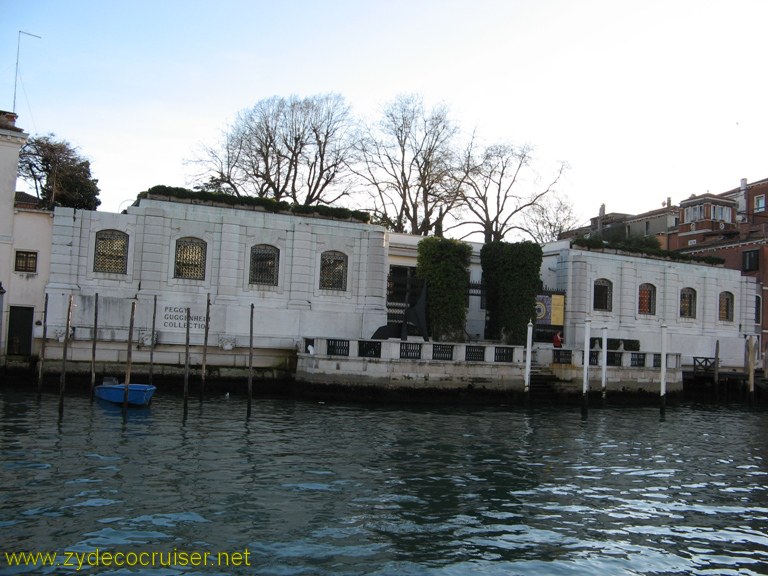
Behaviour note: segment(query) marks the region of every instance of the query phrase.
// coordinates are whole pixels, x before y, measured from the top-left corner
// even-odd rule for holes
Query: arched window
[[[347,283],[347,257],[344,253],[336,251],[326,251],[321,254],[320,280],[319,285],[320,289],[331,290],[345,291]]]
[[[726,291],[719,293],[719,304],[718,308],[719,312],[719,320],[722,321],[733,322],[734,318],[734,302],[735,304],[734,296],[731,292]]]
[[[680,317],[694,319],[696,318],[696,291],[692,288],[683,288],[680,293]]]
[[[612,281],[602,278],[594,281],[593,309],[601,311],[612,311]]]
[[[255,245],[251,248],[250,259],[249,284],[254,284],[278,286],[279,258],[280,251],[275,246],[264,244]]]
[[[190,237],[181,238],[176,241],[174,274],[174,278],[198,280],[204,280],[206,269],[206,258],[207,246],[206,242],[198,238]]]
[[[128,234],[118,230],[109,229],[98,231],[95,236],[95,245],[93,267],[93,272],[122,274],[126,274],[127,270],[128,248],[129,238]]]
[[[648,283],[644,283],[639,286],[638,295],[638,314],[645,315],[656,315],[656,287],[652,284]]]

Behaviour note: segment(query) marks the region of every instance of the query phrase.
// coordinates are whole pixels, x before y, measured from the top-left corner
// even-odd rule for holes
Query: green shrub
[[[536,297],[541,287],[540,274],[542,259],[542,248],[533,242],[510,243],[492,242],[484,245],[481,251],[481,261],[486,298],[486,309],[488,316],[485,338],[501,340],[508,344],[522,345],[526,342],[528,322],[535,318],[535,307]]]
[[[427,286],[428,318],[429,330],[433,338],[439,341],[463,341],[465,333],[464,329],[466,320],[466,301],[468,290],[470,261],[472,250],[468,244],[455,240],[433,237],[427,237],[419,242],[417,250],[417,262],[416,275],[425,281]]]

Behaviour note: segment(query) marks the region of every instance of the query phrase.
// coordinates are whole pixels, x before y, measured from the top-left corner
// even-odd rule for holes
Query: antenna
[[[36,38],[41,39],[42,37],[37,35],[22,31],[18,32],[17,48],[16,65],[14,87],[13,107],[12,111],[15,115],[16,102],[16,98],[18,77],[19,63],[20,41],[22,34]]]

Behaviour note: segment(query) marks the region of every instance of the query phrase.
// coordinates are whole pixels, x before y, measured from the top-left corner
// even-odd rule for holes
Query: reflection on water
[[[191,405],[185,419],[181,399],[157,394],[151,409],[131,410],[125,419],[120,408],[68,397],[63,420],[58,419],[56,397],[2,391],[0,395],[0,539],[3,551],[172,551],[249,552],[250,567],[165,569],[157,574],[441,574],[768,574],[768,466],[765,460],[768,414],[762,411],[686,406],[668,410],[663,420],[655,408],[609,408],[592,410],[586,420],[572,408],[520,409],[392,408],[276,400],[255,400],[248,419],[245,400],[214,398]],[[148,573],[138,568],[90,569],[101,574]],[[0,574],[31,573],[8,567],[0,557]],[[61,569],[39,568],[37,573],[61,573]]]

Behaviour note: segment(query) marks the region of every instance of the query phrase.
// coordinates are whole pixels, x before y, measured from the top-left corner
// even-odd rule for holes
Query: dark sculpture
[[[418,301],[414,305],[407,308],[404,313],[404,319],[400,327],[395,325],[387,324],[378,328],[373,334],[372,339],[386,339],[400,337],[403,341],[407,340],[408,334],[408,324],[413,325],[426,342],[429,340],[427,329],[426,316],[427,286],[424,282]]]

